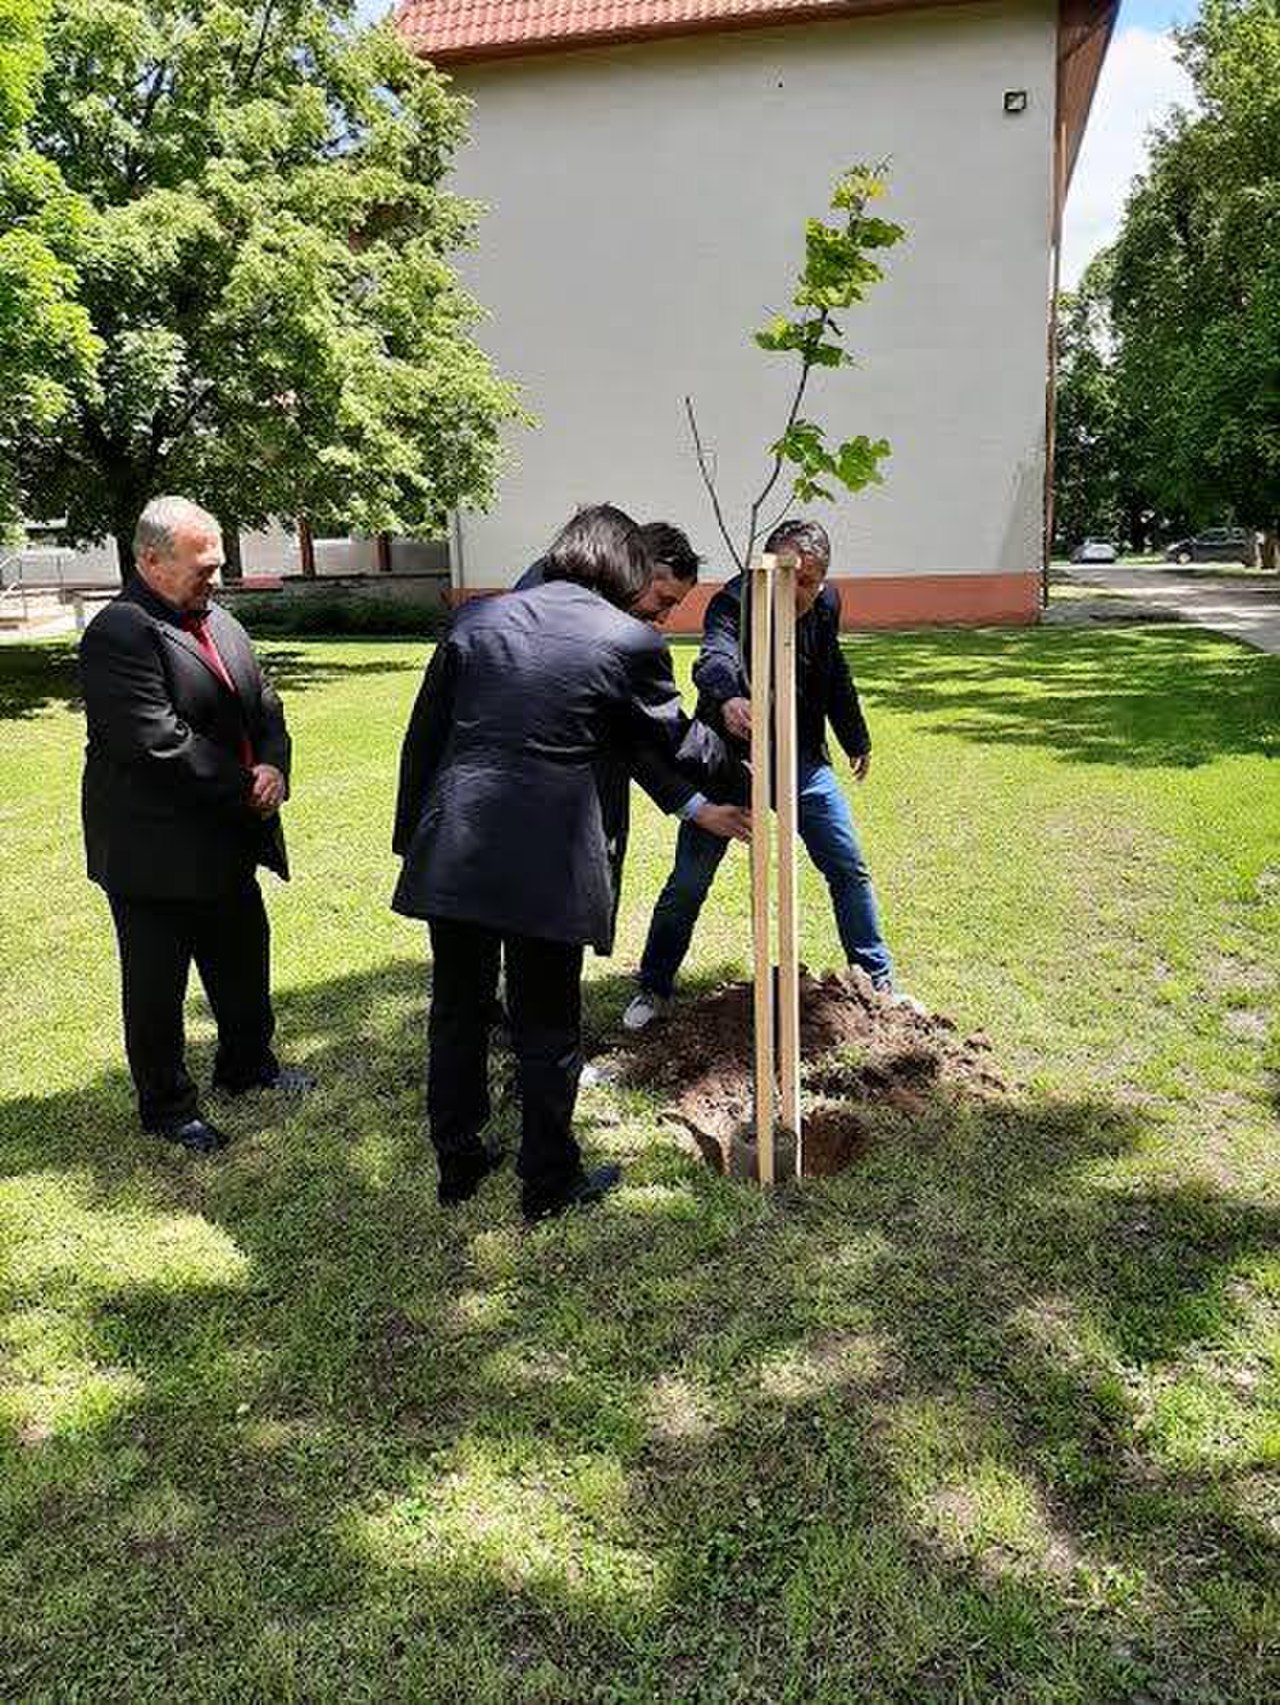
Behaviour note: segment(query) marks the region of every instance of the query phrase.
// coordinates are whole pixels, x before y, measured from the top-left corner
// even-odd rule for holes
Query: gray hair
[[[822,559],[825,563],[830,564],[831,549],[829,536],[825,528],[817,521],[794,518],[783,522],[772,530],[763,548],[767,554],[776,554],[789,547],[797,553]]]
[[[172,556],[177,532],[184,529],[221,536],[221,528],[216,518],[191,500],[179,495],[162,495],[150,500],[137,521],[133,542],[134,560],[139,560],[144,552],[149,549],[166,558]]]

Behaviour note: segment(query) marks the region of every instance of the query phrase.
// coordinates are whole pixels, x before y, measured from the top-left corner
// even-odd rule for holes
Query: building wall
[[[480,335],[503,371],[520,380],[540,427],[512,434],[514,462],[490,516],[463,515],[454,542],[454,580],[464,592],[509,584],[578,503],[602,499],[686,525],[719,579],[727,569],[688,442],[682,399],[692,393],[729,513],[741,519],[766,472],[765,447],[782,425],[792,376],[785,360],[756,350],[748,335],[788,301],[808,217],[823,211],[836,172],[853,161],[890,158],[891,191],[883,210],[909,230],[868,303],[845,317],[859,368],[817,377],[805,412],[842,437],[863,431],[892,441],[885,485],[824,511],[850,615],[873,622],[1033,618],[1042,511],[1056,9],[1051,0],[999,0],[960,8],[459,66],[456,81],[476,100],[472,141],[460,161],[458,187],[492,207],[466,275],[493,316]],[[1026,89],[1028,112],[1011,118],[1002,109],[1004,90]]]
[[[36,545],[14,551],[0,558],[0,587],[21,581],[30,587],[64,585],[87,589],[118,586],[121,577],[114,540],[95,546]],[[247,580],[276,580],[303,574],[298,534],[277,526],[269,530],[241,534],[242,570]],[[316,578],[372,576],[384,583],[388,577],[379,570],[376,540],[370,536],[316,537],[314,541]],[[390,568],[393,575],[435,575],[446,571],[448,552],[447,543],[395,537],[390,542]]]

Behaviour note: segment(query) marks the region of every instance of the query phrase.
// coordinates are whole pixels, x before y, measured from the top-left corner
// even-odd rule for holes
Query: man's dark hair
[[[670,523],[663,521],[653,521],[640,526],[639,533],[642,541],[655,565],[664,565],[677,580],[693,585],[697,582],[701,559],[682,530]]]
[[[822,558],[829,566],[831,557],[830,539],[826,530],[819,522],[798,518],[782,521],[770,534],[764,543],[764,551],[768,554],[776,554],[788,548],[797,552]]]
[[[583,507],[561,531],[547,553],[546,581],[567,580],[594,591],[622,610],[629,611],[648,586],[652,576],[652,562],[635,521],[619,509],[607,504]]]

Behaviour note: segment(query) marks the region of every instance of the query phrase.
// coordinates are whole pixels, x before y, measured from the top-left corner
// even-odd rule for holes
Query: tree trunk
[[[1144,552],[1146,547],[1146,534],[1143,510],[1141,504],[1131,504],[1128,509],[1126,525],[1127,539],[1131,551],[1140,554]]]
[[[238,583],[243,577],[241,542],[238,524],[231,520],[221,519],[224,562],[222,577],[225,582]]]
[[[101,472],[115,498],[112,533],[116,544],[122,585],[127,585],[137,572],[133,542],[138,521],[146,502],[135,468],[126,461],[103,461],[100,465]]]
[[[1280,519],[1265,527],[1261,555],[1261,565],[1264,570],[1275,572],[1280,568]]]
[[[133,528],[118,525],[113,535],[116,546],[122,586],[127,585],[137,571],[133,553]]]

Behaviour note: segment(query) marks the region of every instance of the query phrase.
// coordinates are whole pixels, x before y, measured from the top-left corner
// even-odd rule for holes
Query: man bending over
[[[806,849],[828,884],[842,946],[849,963],[864,970],[881,993],[894,994],[891,956],[882,934],[874,890],[851,813],[832,766],[825,735],[828,723],[850,760],[856,781],[865,781],[870,769],[871,740],[839,638],[839,597],[825,582],[830,562],[829,536],[819,523],[796,519],[780,524],[765,543],[767,553],[789,550],[796,555],[798,823]],[[623,1016],[626,1029],[644,1030],[669,1002],[703,905],[728,844],[686,820],[679,829],[674,867],[655,906],[639,975],[639,989]],[[702,648],[694,671],[699,719],[745,746],[751,738],[751,707],[739,640],[745,577],[738,575],[719,591],[708,607]],[[902,1003],[917,1006],[908,996],[897,996]]]

